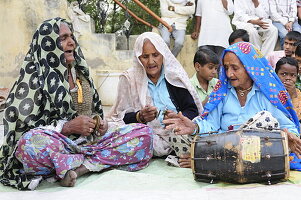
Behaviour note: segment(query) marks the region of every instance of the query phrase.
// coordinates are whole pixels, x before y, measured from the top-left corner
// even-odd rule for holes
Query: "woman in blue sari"
[[[173,129],[178,134],[187,134],[191,135],[199,133],[204,133],[212,131],[224,132],[230,129],[236,129],[237,124],[243,127],[249,126],[250,118],[258,120],[252,125],[269,128],[279,128],[283,130],[287,133],[289,146],[290,150],[298,156],[301,152],[300,128],[298,119],[296,113],[293,109],[291,100],[285,88],[269,63],[259,50],[255,48],[252,44],[245,42],[241,42],[232,45],[225,50],[223,56],[223,65],[220,71],[220,79],[210,96],[208,102],[205,106],[203,114],[192,121],[187,119],[181,113],[168,117],[173,117],[173,119],[168,119],[163,121],[166,125],[167,129]],[[264,113],[265,119],[269,119],[267,124],[260,116]]]

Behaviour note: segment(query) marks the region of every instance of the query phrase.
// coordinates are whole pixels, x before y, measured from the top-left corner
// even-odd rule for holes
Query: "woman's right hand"
[[[62,130],[62,134],[67,135],[65,136],[75,133],[79,134],[83,136],[89,136],[93,131],[95,127],[95,123],[93,119],[90,117],[82,115],[81,115],[65,123]]]
[[[287,80],[283,82],[283,83],[291,98],[295,98],[297,97],[297,93],[296,89],[295,82],[290,79]]]
[[[140,113],[140,120],[143,122],[148,122],[152,121],[156,118],[157,112],[157,108],[154,106],[146,105],[144,108],[139,111]]]
[[[174,116],[167,116],[168,118],[162,121],[165,125],[165,129],[169,130],[173,130],[175,134],[180,135],[190,135],[194,132],[197,127],[198,126],[194,123],[188,118],[184,116],[183,115],[180,111],[176,116],[173,113],[172,115]]]

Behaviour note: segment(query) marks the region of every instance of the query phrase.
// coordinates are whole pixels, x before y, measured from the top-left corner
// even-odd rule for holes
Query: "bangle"
[[[136,114],[136,120],[140,123],[146,123],[146,121],[145,120],[141,120],[140,116],[140,112],[139,110]]]

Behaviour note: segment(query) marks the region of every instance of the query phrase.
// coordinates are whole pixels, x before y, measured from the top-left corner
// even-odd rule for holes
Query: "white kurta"
[[[199,38],[198,42],[198,46],[207,45],[220,46],[226,48],[229,46],[228,39],[233,30],[231,25],[229,16],[233,13],[234,8],[232,0],[228,0],[228,8],[227,10],[224,8],[221,0],[198,0],[197,5],[196,16],[202,16]]]

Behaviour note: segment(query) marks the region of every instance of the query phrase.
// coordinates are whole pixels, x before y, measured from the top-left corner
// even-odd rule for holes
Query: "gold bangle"
[[[146,121],[140,119],[140,111],[138,111],[136,115],[136,120],[140,123],[146,123]]]

